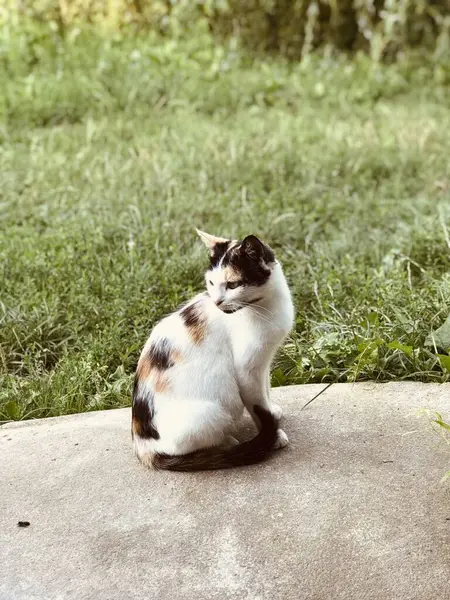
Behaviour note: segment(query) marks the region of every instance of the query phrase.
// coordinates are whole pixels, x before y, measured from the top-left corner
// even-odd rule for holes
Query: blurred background
[[[450,370],[450,333],[439,329],[439,344],[433,333],[446,322],[450,300],[450,6],[447,0],[222,1],[0,0],[0,420],[31,418],[129,405],[133,368],[152,325],[200,288],[207,260],[193,227],[236,239],[252,232],[271,244],[284,266],[298,310],[295,330],[277,358],[272,385],[312,382],[415,379],[423,381],[448,381]]]

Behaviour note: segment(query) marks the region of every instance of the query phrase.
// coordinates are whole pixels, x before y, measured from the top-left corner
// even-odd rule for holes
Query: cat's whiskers
[[[258,309],[258,310],[265,311],[268,317],[269,316],[273,317],[274,316],[274,312],[268,308],[256,303],[251,303],[251,306]]]
[[[252,307],[261,311],[265,311],[266,315],[271,317],[274,316],[274,312],[266,307],[254,301],[249,302],[241,301],[242,305],[246,307]]]
[[[272,323],[272,320],[267,317],[273,316],[273,313],[267,309],[266,309],[270,314],[271,315],[266,315],[259,312],[258,308],[265,308],[260,306],[256,307],[254,304],[241,302],[240,303],[236,302],[234,303],[241,308],[246,308],[250,311],[249,312],[256,316],[257,316],[263,321],[267,323]]]

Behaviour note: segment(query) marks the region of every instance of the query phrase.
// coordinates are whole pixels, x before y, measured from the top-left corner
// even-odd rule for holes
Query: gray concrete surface
[[[144,470],[133,457],[130,445],[130,415],[128,409],[8,425],[0,428],[0,599],[5,600],[145,600],[288,600],[431,600],[450,597],[450,486],[439,482],[450,463],[450,450],[416,412],[423,407],[450,410],[450,385],[395,384],[334,385],[303,411],[299,408],[324,386],[304,386],[274,390],[274,395],[285,409],[284,426],[292,444],[263,465],[231,471],[200,474],[155,473]],[[16,522],[30,520],[31,526],[21,530]]]

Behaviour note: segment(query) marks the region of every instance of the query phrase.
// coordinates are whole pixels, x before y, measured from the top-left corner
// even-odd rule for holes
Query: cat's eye
[[[210,280],[209,279],[209,283],[212,287],[214,285],[212,281]]]
[[[242,283],[241,281],[236,281],[234,282],[227,282],[227,286],[226,284],[227,289],[235,289],[243,284]]]

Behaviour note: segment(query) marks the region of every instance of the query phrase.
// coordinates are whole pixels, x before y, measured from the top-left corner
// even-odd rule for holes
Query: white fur
[[[162,320],[154,329],[143,351],[144,357],[152,342],[165,337],[182,357],[166,372],[170,374],[168,391],[154,394],[154,411],[153,422],[160,436],[158,440],[134,437],[135,450],[140,458],[146,462],[148,455],[156,452],[177,455],[228,442],[246,406],[258,426],[258,420],[253,413],[253,405],[258,404],[271,411],[277,418],[281,418],[281,409],[270,402],[270,368],[275,352],[291,329],[294,313],[290,292],[280,265],[277,261],[272,267],[272,273],[265,285],[233,290],[225,289],[221,265],[206,274],[209,295],[201,294],[191,302],[200,302],[208,320],[206,334],[201,343],[195,343],[178,312]],[[258,302],[231,314],[226,314],[220,309],[236,307],[260,298]],[[288,441],[285,433],[279,429],[277,447],[283,447]],[[152,385],[150,377],[139,386]],[[216,304],[217,299],[224,301],[219,308]]]

